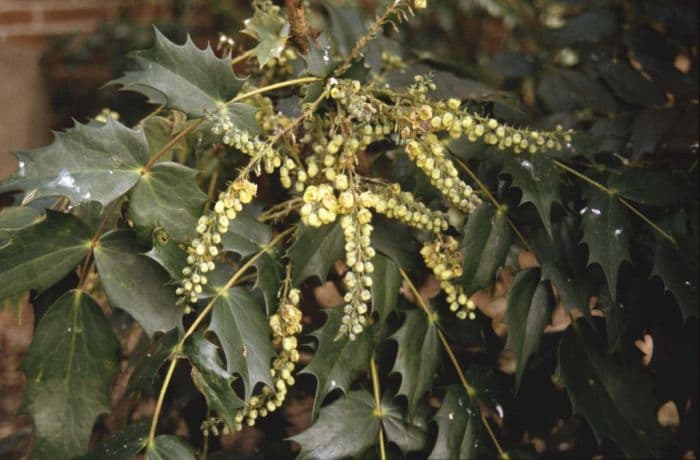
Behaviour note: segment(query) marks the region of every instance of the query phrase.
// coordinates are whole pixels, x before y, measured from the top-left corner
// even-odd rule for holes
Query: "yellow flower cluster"
[[[481,199],[473,192],[472,188],[461,180],[454,164],[445,154],[443,145],[434,134],[428,134],[424,140],[425,147],[415,140],[410,140],[406,145],[406,151],[409,157],[429,178],[431,182],[449,201],[453,206],[466,213],[470,213],[481,204]]]
[[[426,264],[433,272],[440,282],[441,289],[445,292],[447,301],[450,309],[460,319],[475,319],[476,304],[465,294],[462,287],[454,284],[452,280],[462,275],[462,255],[459,249],[459,243],[453,237],[449,236],[444,238],[438,239],[425,243],[420,252],[423,257]]]
[[[253,426],[258,417],[263,417],[276,410],[283,404],[289,387],[295,384],[295,379],[292,374],[299,357],[297,337],[302,329],[302,313],[298,307],[300,300],[300,291],[296,289],[291,289],[276,313],[270,316],[269,323],[273,335],[272,343],[278,351],[278,355],[273,361],[271,372],[274,387],[264,386],[260,395],[252,396],[245,408],[239,410],[235,417],[235,430],[241,430],[244,422],[249,426]]]
[[[214,270],[215,266],[214,259],[219,253],[221,241],[221,235],[228,231],[229,223],[242,209],[243,205],[251,202],[257,192],[257,185],[246,179],[240,178],[230,184],[226,190],[220,193],[212,212],[200,218],[196,229],[198,236],[191,241],[187,251],[187,265],[182,271],[184,278],[181,282],[181,286],[176,289],[176,294],[182,297],[185,302],[196,303],[198,294],[202,292],[202,286],[207,284],[207,278],[205,274]]]
[[[308,186],[304,192],[303,197],[304,204],[300,211],[301,218],[304,223],[312,227],[318,227],[332,222],[336,220],[338,209],[338,202],[333,189],[329,184],[322,184],[318,186],[312,185]]]
[[[294,67],[292,61],[296,60],[298,56],[292,48],[286,48],[280,55],[279,57],[270,59],[265,65],[262,70],[262,79],[266,81],[276,81],[283,80],[294,72]]]
[[[371,293],[372,279],[370,275],[374,272],[374,266],[371,260],[376,254],[375,250],[370,245],[373,228],[371,224],[372,214],[367,208],[354,205],[350,214],[344,215],[341,221],[345,242],[346,265],[350,268],[343,278],[347,291],[344,296],[344,302],[342,322],[335,340],[347,336],[352,342],[363,330],[367,319],[368,305],[371,300]]]
[[[383,214],[418,229],[439,233],[448,229],[448,222],[441,212],[432,210],[420,201],[416,200],[412,193],[402,191],[397,183],[386,186],[375,186],[360,195],[360,200],[363,206],[375,209],[378,213]]]

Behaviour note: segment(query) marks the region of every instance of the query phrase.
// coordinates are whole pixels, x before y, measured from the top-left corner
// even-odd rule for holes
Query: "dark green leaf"
[[[44,213],[37,209],[25,206],[17,206],[15,207],[10,207],[0,210],[0,230],[9,231],[16,231],[43,221],[45,218]]]
[[[149,157],[155,155],[183,129],[185,128],[186,115],[178,112],[172,112],[169,118],[161,116],[153,116],[147,119],[141,124],[148,140],[149,148]],[[187,135],[170,147],[167,153],[162,154],[161,161],[170,161],[174,158],[181,158],[184,153],[188,150],[187,139]]]
[[[657,405],[652,393],[651,382],[648,375],[637,365],[625,365],[613,355],[608,354],[605,346],[587,322],[579,320],[565,332],[559,346],[558,359],[559,363],[558,374],[570,397],[574,411],[587,419],[599,441],[606,437],[616,443],[628,458],[654,458],[662,456],[662,448],[667,436],[665,432],[657,423],[655,409]]]
[[[256,271],[256,280],[253,288],[259,289],[263,295],[265,302],[265,312],[267,317],[276,310],[279,302],[278,296],[284,274],[283,269],[277,249],[273,249],[264,253],[259,257],[255,263]]]
[[[551,234],[551,210],[553,203],[560,202],[559,187],[561,180],[561,170],[555,166],[552,160],[542,155],[530,155],[508,156],[504,165],[504,171],[512,176],[514,185],[522,191],[521,203],[531,202],[535,206],[543,222],[547,232]]]
[[[544,328],[549,322],[552,302],[550,289],[540,282],[540,274],[538,269],[530,269],[519,272],[516,276],[512,286],[507,294],[507,311],[504,323],[508,326],[508,340],[506,346],[514,352],[516,363],[516,389],[518,388],[529,357],[538,351],[541,338],[544,332]]]
[[[428,459],[441,460],[449,458],[472,459],[485,457],[482,423],[478,403],[475,399],[469,397],[461,386],[453,385],[448,388],[439,411],[435,414],[434,419],[438,426],[438,432],[435,444]]]
[[[330,28],[329,32],[335,41],[337,54],[342,55],[348,54],[352,49],[357,41],[366,30],[359,9],[338,6],[328,3],[323,3],[330,17]]]
[[[159,435],[147,446],[146,453],[146,460],[195,460],[195,456],[194,453],[190,447],[177,437],[172,435]]]
[[[288,250],[287,256],[293,264],[293,273],[294,285],[298,286],[306,279],[313,276],[317,277],[320,281],[324,281],[331,266],[338,260],[343,258],[344,238],[341,226],[337,222],[317,228],[313,228],[299,225],[295,242]]]
[[[372,221],[374,228],[371,238],[373,247],[379,252],[387,256],[397,264],[409,271],[413,271],[418,265],[416,256],[419,252],[419,247],[409,227],[381,216],[375,216]]]
[[[298,459],[336,459],[357,456],[377,442],[380,425],[380,420],[374,413],[376,406],[372,395],[365,390],[347,393],[348,395],[321,409],[319,417],[313,425],[305,431],[290,438],[302,446]]]
[[[413,413],[414,409],[424,395],[432,386],[432,382],[440,361],[440,346],[436,326],[422,310],[414,309],[407,311],[404,323],[390,338],[397,343],[397,355],[392,371],[401,374],[401,386],[396,394],[407,396],[409,413]]]
[[[646,205],[667,206],[680,203],[687,197],[690,185],[686,176],[663,171],[653,171],[633,169],[625,169],[619,174],[611,174],[607,182],[608,187],[617,194],[636,202]]]
[[[625,260],[630,260],[629,248],[630,244],[631,230],[628,216],[616,196],[595,190],[591,192],[591,198],[585,208],[580,211],[583,217],[583,242],[587,244],[589,251],[589,263],[598,263],[603,269],[613,301],[616,297],[618,272],[621,263]]]
[[[145,447],[149,428],[149,424],[146,420],[128,425],[118,432],[101,443],[88,455],[84,457],[84,460],[131,460]]]
[[[152,249],[144,254],[162,266],[168,273],[172,279],[180,279],[182,276],[182,270],[187,266],[186,259],[187,255],[184,249],[179,246],[168,234],[164,229],[155,229],[152,236]]]
[[[577,109],[589,109],[595,113],[606,114],[617,112],[617,102],[604,85],[580,72],[563,69],[558,69],[553,71],[546,72],[541,78],[538,88],[538,93],[549,110],[555,112],[560,111],[565,112]]]
[[[260,222],[247,212],[242,212],[232,220],[227,233],[222,235],[222,246],[224,251],[229,251],[237,253],[242,257],[246,257],[259,251],[272,239],[272,229],[270,226]]]
[[[270,367],[274,353],[270,339],[270,331],[263,311],[263,307],[245,288],[235,287],[222,294],[216,301],[213,310],[209,330],[213,331],[217,336],[225,355],[227,371],[231,374],[236,373],[240,375],[245,383],[245,396],[246,402],[250,397],[257,382],[261,382],[271,386]]]
[[[389,314],[397,309],[399,292],[401,284],[401,278],[398,267],[392,260],[380,254],[378,254],[374,257],[373,262],[375,269],[371,276],[373,281],[372,288],[372,310],[378,313],[380,323],[384,322]]]
[[[267,64],[272,58],[279,58],[285,47],[289,34],[289,23],[282,18],[278,13],[268,11],[262,8],[256,8],[253,17],[246,20],[245,27],[241,32],[246,34],[256,39],[259,43],[252,50],[258,61],[261,68]]]
[[[663,90],[652,82],[646,79],[637,71],[633,69],[626,63],[610,61],[601,65],[599,69],[601,76],[619,97],[628,103],[641,106],[656,106],[663,105],[666,100]]]
[[[71,215],[50,211],[46,211],[46,220],[38,224],[19,230],[11,236],[10,243],[0,249],[0,299],[31,289],[42,291],[48,288],[66,276],[88,253],[91,237],[89,230],[80,220]]]
[[[331,45],[328,33],[323,32],[317,37],[316,41],[309,44],[309,52],[303,56],[306,66],[306,70],[308,74],[320,77],[326,77],[331,73],[337,64],[336,60],[331,56]],[[323,83],[314,83],[308,86],[308,91],[303,102],[310,102],[316,99],[320,94],[323,88]]]
[[[129,379],[127,393],[136,392],[150,392],[153,382],[155,376],[171,355],[172,351],[179,339],[179,332],[176,328],[158,337],[158,338],[149,344],[147,350],[142,354],[136,356],[133,362],[134,371]]]
[[[194,116],[200,116],[217,111],[220,104],[234,98],[244,82],[235,77],[229,58],[217,58],[211,48],[199,49],[188,37],[184,45],[176,45],[155,29],[155,47],[150,50],[137,52],[132,56],[141,69],[129,72],[112,83],[123,85],[123,89],[139,92],[150,98],[151,102],[158,104],[165,102],[168,107],[182,111]],[[228,109],[235,111],[241,104],[233,104]]]
[[[167,162],[154,165],[150,172],[143,175],[130,194],[128,217],[133,223],[137,232],[147,237],[155,227],[161,227],[166,230],[171,237],[178,241],[187,241],[195,236],[197,221],[203,210],[203,205],[207,201],[207,197],[198,187],[195,179],[198,171],[176,163]]]
[[[236,426],[235,416],[238,409],[243,408],[245,404],[235,393],[231,386],[233,378],[222,366],[216,346],[205,338],[203,334],[195,334],[185,342],[184,353],[192,364],[192,376],[194,384],[205,397],[208,407],[214,410],[232,430]]]
[[[596,43],[611,35],[616,31],[618,22],[615,16],[610,10],[601,10],[589,11],[568,20],[563,27],[553,30],[549,32],[549,37],[552,43],[555,43],[557,47],[562,48],[577,43]]]
[[[420,451],[424,449],[427,439],[427,405],[422,405],[416,408],[410,416],[406,416],[403,409],[393,401],[393,399],[388,394],[383,397],[381,404],[382,408],[382,425],[386,433],[387,439],[398,446],[404,455],[412,451]]]
[[[463,274],[460,280],[466,291],[470,294],[479,289],[490,286],[497,271],[504,262],[511,244],[511,232],[508,222],[507,215],[489,204],[484,204],[471,214],[464,229],[463,242]]]
[[[300,373],[313,374],[317,382],[314,407],[312,417],[316,414],[326,395],[335,389],[339,389],[347,394],[355,377],[369,365],[373,347],[372,328],[359,335],[355,341],[350,341],[346,339],[335,340],[344,313],[337,308],[327,310],[327,319],[323,326],[309,335],[317,339],[317,346],[312,360]]]
[[[655,108],[642,110],[635,118],[632,127],[630,138],[632,144],[633,158],[638,159],[644,154],[654,152],[658,144],[672,127],[678,116],[676,111],[668,108],[656,109]]]
[[[58,195],[68,197],[74,205],[87,201],[94,200],[100,202],[103,206],[125,193],[135,185],[140,178],[140,169],[148,160],[148,144],[143,131],[139,129],[133,130],[109,118],[106,124],[98,126],[76,124],[74,128],[62,133],[56,133],[54,141],[51,145],[34,150],[19,152],[15,155],[20,161],[20,168],[16,174],[0,185],[0,192],[18,189],[27,192],[27,198],[35,199],[40,197]]]
[[[33,458],[70,458],[86,452],[95,419],[101,414],[109,411],[109,392],[112,379],[118,370],[117,355],[119,344],[100,308],[87,294],[74,290],[60,297],[46,312],[37,326],[35,337],[21,366],[27,378],[27,387],[23,405],[34,421],[36,437],[33,450]]]
[[[566,259],[557,236],[554,236],[554,241],[544,232],[540,232],[533,237],[532,245],[536,256],[541,266],[541,281],[550,280],[558,290],[561,303],[567,312],[578,310],[587,316],[591,313],[588,308],[588,280],[581,270],[577,271],[578,266],[572,267],[573,262]],[[559,233],[572,231],[569,227],[558,228]]]
[[[667,239],[659,237],[657,242],[652,275],[660,277],[664,283],[665,289],[673,294],[680,308],[684,321],[691,317],[698,317],[699,302],[697,284],[698,277],[697,258],[693,259],[694,254],[681,254]]]
[[[101,237],[94,251],[95,261],[102,285],[112,306],[125,310],[141,325],[150,337],[157,331],[169,331],[177,326],[182,314],[182,307],[177,305],[177,297],[172,286],[167,285],[169,278],[166,272],[155,262],[140,253],[134,233],[126,230],[116,230],[107,233]]]

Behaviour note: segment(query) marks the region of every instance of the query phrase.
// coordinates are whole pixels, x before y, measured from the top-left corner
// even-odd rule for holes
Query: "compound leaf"
[[[321,409],[319,417],[313,425],[305,431],[290,438],[302,446],[298,459],[317,459],[355,457],[362,453],[377,441],[380,427],[380,420],[374,413],[376,406],[372,395],[365,390],[351,392],[328,406]]]
[[[337,222],[317,228],[302,226],[298,227],[296,239],[294,243],[287,252],[287,256],[293,264],[293,274],[294,284],[298,285],[306,279],[313,276],[317,277],[320,281],[324,281],[331,266],[338,260],[343,258],[344,238],[341,226]]]
[[[215,333],[218,338],[226,358],[226,368],[229,374],[237,373],[241,376],[245,384],[245,396],[246,402],[250,397],[257,382],[261,382],[271,386],[270,367],[274,352],[270,340],[270,331],[261,305],[245,288],[235,287],[222,294],[215,302],[213,309],[209,330]]]
[[[195,385],[205,397],[208,407],[214,410],[232,430],[236,425],[235,416],[238,409],[242,408],[245,404],[236,394],[231,386],[233,378],[222,366],[216,346],[205,338],[203,334],[195,334],[185,342],[184,352],[192,364],[192,377]]]
[[[246,212],[242,212],[232,221],[226,233],[222,235],[222,246],[224,251],[229,251],[237,253],[242,257],[246,257],[260,251],[272,238],[272,227],[256,220],[253,216]]]
[[[188,36],[186,42],[182,45],[174,44],[155,28],[155,48],[137,52],[132,55],[140,69],[136,71],[130,71],[112,83],[122,85],[123,89],[138,92],[148,97],[152,103],[160,104],[164,103],[169,107],[197,117],[217,111],[222,103],[231,99],[239,92],[244,80],[239,79],[234,75],[230,59],[217,57],[210,47],[199,49]],[[230,104],[229,111],[238,112],[238,108],[250,108],[244,104]],[[248,118],[251,114],[245,109],[241,112]]]
[[[258,43],[251,51],[256,57],[261,68],[265,66],[272,58],[279,58],[285,47],[289,34],[289,23],[282,18],[277,12],[271,11],[267,11],[262,8],[256,8],[253,17],[246,20],[245,27],[241,32],[246,34],[256,39]]]
[[[598,263],[603,269],[613,301],[616,297],[618,272],[621,264],[624,260],[631,260],[629,251],[631,230],[628,216],[615,195],[591,190],[591,198],[585,208],[581,211],[583,218],[583,241],[589,248],[589,263]]]
[[[672,246],[670,242],[664,238],[659,238],[656,246],[652,276],[659,276],[664,284],[666,290],[672,293],[680,308],[684,321],[691,317],[698,317],[698,297],[697,282],[698,276],[697,257],[693,263],[691,257],[685,256]],[[685,251],[689,254],[693,251]]]
[[[491,285],[494,275],[504,262],[511,243],[511,234],[506,213],[493,207],[489,204],[484,204],[471,214],[464,228],[463,243],[463,274],[460,280],[466,291],[470,294],[477,290]]]
[[[149,172],[143,175],[130,194],[128,217],[133,223],[135,228],[138,233],[148,236],[155,227],[161,227],[174,239],[178,241],[187,241],[196,235],[195,229],[204,204],[207,200],[207,196],[201,191],[196,182],[197,171],[188,167],[175,163],[168,162],[155,164]]]
[[[553,203],[560,202],[559,189],[561,172],[551,160],[542,155],[522,155],[518,156],[509,156],[504,165],[504,171],[512,176],[514,186],[522,191],[521,203],[530,202],[535,206],[542,220],[547,232],[551,234],[551,210]]]
[[[182,314],[182,308],[177,305],[177,297],[172,286],[167,285],[169,278],[167,274],[157,263],[140,253],[134,232],[126,230],[115,230],[102,235],[94,251],[95,260],[100,279],[111,305],[127,312],[142,326],[150,337],[157,331],[168,331],[177,326]]]
[[[146,453],[146,460],[194,460],[196,458],[192,449],[176,436],[170,435],[159,435],[147,446]]]
[[[605,437],[616,443],[628,458],[656,458],[662,456],[662,451],[667,439],[667,433],[658,425],[655,410],[657,404],[653,396],[651,382],[648,376],[635,362],[634,366],[621,362],[617,356],[608,353],[605,345],[586,321],[580,320],[566,330],[559,346],[558,357],[558,374],[570,397],[574,412],[581,414],[590,424],[599,442]]]
[[[401,282],[401,278],[398,267],[394,261],[381,254],[376,254],[373,260],[375,269],[371,276],[373,281],[372,288],[372,309],[378,313],[380,323],[384,322],[389,314],[397,309],[398,299]]]
[[[84,460],[131,460],[143,449],[146,443],[149,428],[149,424],[146,420],[128,425],[121,430],[98,445]]]
[[[117,356],[119,344],[100,308],[88,295],[80,291],[72,290],[60,297],[46,312],[37,326],[35,337],[21,366],[27,377],[27,387],[23,405],[34,421],[36,437],[32,456],[39,458],[71,458],[86,452],[95,419],[101,414],[109,411],[109,391],[112,379],[118,369]]]
[[[538,269],[528,269],[517,274],[511,288],[507,294],[507,310],[505,322],[508,327],[508,341],[505,347],[513,350],[516,362],[516,390],[520,383],[528,358],[539,349],[539,345],[545,326],[549,321],[551,301],[551,292],[548,287],[540,282],[540,274]]]
[[[45,217],[43,212],[34,208],[26,206],[13,206],[0,210],[0,231],[15,231],[43,221]]]
[[[433,419],[438,424],[438,430],[436,442],[428,458],[438,460],[449,458],[456,458],[473,459],[485,457],[482,425],[479,406],[477,401],[467,395],[462,387],[458,385],[453,385],[448,388],[440,408]]]
[[[129,128],[108,117],[107,123],[100,125],[84,125],[76,122],[75,127],[63,132],[56,133],[54,142],[48,146],[32,150],[19,152],[16,155],[20,162],[20,167],[17,173],[0,185],[0,192],[19,189],[27,193],[25,200],[54,195],[66,196],[74,205],[91,200],[100,202],[103,206],[125,193],[140,180],[140,169],[148,160],[148,144],[143,130]]]
[[[48,288],[63,278],[87,255],[90,245],[91,235],[88,228],[77,218],[71,215],[47,210],[45,221],[26,227],[11,234],[10,242],[0,249],[0,299],[31,289],[42,291]]]
[[[391,397],[387,394],[383,399],[381,404],[382,408],[382,425],[389,441],[397,445],[405,456],[407,452],[414,451],[421,451],[425,446],[427,435],[426,405],[419,406],[421,410],[416,410],[407,417],[404,413],[405,411],[393,401]]]
[[[369,365],[373,347],[372,330],[365,330],[354,342],[346,339],[335,340],[344,313],[337,308],[327,310],[327,319],[322,327],[310,334],[318,343],[312,360],[300,373],[313,374],[317,381],[315,401],[312,416],[316,414],[326,395],[335,389],[339,389],[345,393],[349,390],[355,377]]]
[[[427,390],[431,388],[434,374],[440,362],[440,345],[435,323],[429,319],[423,311],[417,310],[409,310],[406,314],[406,318],[403,324],[390,338],[396,342],[398,347],[396,359],[392,371],[401,374],[401,386],[396,394],[407,396],[409,414],[412,414],[416,406]]]
[[[276,310],[278,305],[278,295],[283,277],[283,269],[276,250],[272,252],[267,252],[261,255],[255,263],[256,271],[256,280],[254,284],[254,288],[260,290],[265,301],[265,312],[267,317]]]

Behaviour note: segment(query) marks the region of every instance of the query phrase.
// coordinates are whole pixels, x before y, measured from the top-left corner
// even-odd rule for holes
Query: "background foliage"
[[[135,54],[129,71],[117,81],[166,107],[130,126],[108,118],[79,123],[45,148],[19,153],[20,172],[0,185],[13,204],[0,211],[0,293],[4,308],[13,308],[28,290],[39,322],[22,368],[27,378],[24,409],[34,420],[32,458],[128,458],[141,451],[149,458],[229,457],[236,455],[276,458],[378,457],[383,449],[392,458],[592,457],[692,457],[697,450],[698,180],[697,4],[690,2],[516,2],[481,0],[435,3],[395,31],[388,24],[362,58],[371,71],[355,64],[346,74],[365,82],[377,73],[394,88],[406,87],[416,74],[432,74],[437,89],[430,97],[462,99],[472,111],[518,126],[549,130],[559,124],[575,133],[563,152],[517,155],[479,142],[452,141],[448,149],[461,166],[460,175],[477,189],[485,204],[463,221],[452,215],[464,260],[460,283],[479,307],[474,321],[456,321],[418,254],[421,234],[387,219],[374,219],[373,245],[377,250],[372,290],[375,320],[355,342],[333,340],[341,320],[341,271],[336,261],[343,258],[343,234],[337,222],[314,230],[289,218],[261,223],[259,216],[287,194],[275,178],[262,178],[256,205],[233,221],[223,243],[225,264],[211,278],[203,298],[215,299],[211,319],[195,333],[184,335],[195,319],[176,304],[175,285],[185,264],[183,246],[192,236],[203,208],[246,162],[244,154],[212,137],[207,123],[193,128],[203,114],[250,88],[303,76],[328,76],[335,56],[346,56],[384,5],[311,3],[306,14],[318,36],[305,57],[285,65],[257,66],[292,46],[283,20],[258,14],[245,28],[255,39],[247,58],[232,65],[213,52],[155,31],[155,48]],[[272,349],[266,322],[274,311],[287,260],[293,263],[292,281],[303,290],[303,352],[285,408],[237,434],[199,429],[211,415],[230,421],[258,383],[268,381]],[[439,207],[440,196],[404,153],[379,142],[362,155],[368,174],[393,180],[425,202]],[[270,94],[276,110],[291,117],[298,115],[300,98],[319,90],[311,83],[305,90],[285,89]],[[165,380],[170,385],[155,439],[143,450],[155,399]],[[240,125],[259,130],[251,106],[245,101],[231,108]],[[256,272],[236,288],[227,283],[234,271],[249,262]],[[0,440],[0,453],[13,456],[19,436]],[[181,362],[172,374],[166,370],[174,355]],[[287,241],[281,232],[292,226],[296,233]],[[211,297],[225,286],[226,297]]]

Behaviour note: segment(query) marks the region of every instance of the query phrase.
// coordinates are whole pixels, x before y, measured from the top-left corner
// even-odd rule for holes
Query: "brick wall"
[[[48,37],[72,33],[91,32],[101,22],[115,17],[118,13],[120,6],[133,19],[153,20],[155,18],[166,19],[169,13],[170,0],[0,0],[0,43],[42,43]]]

